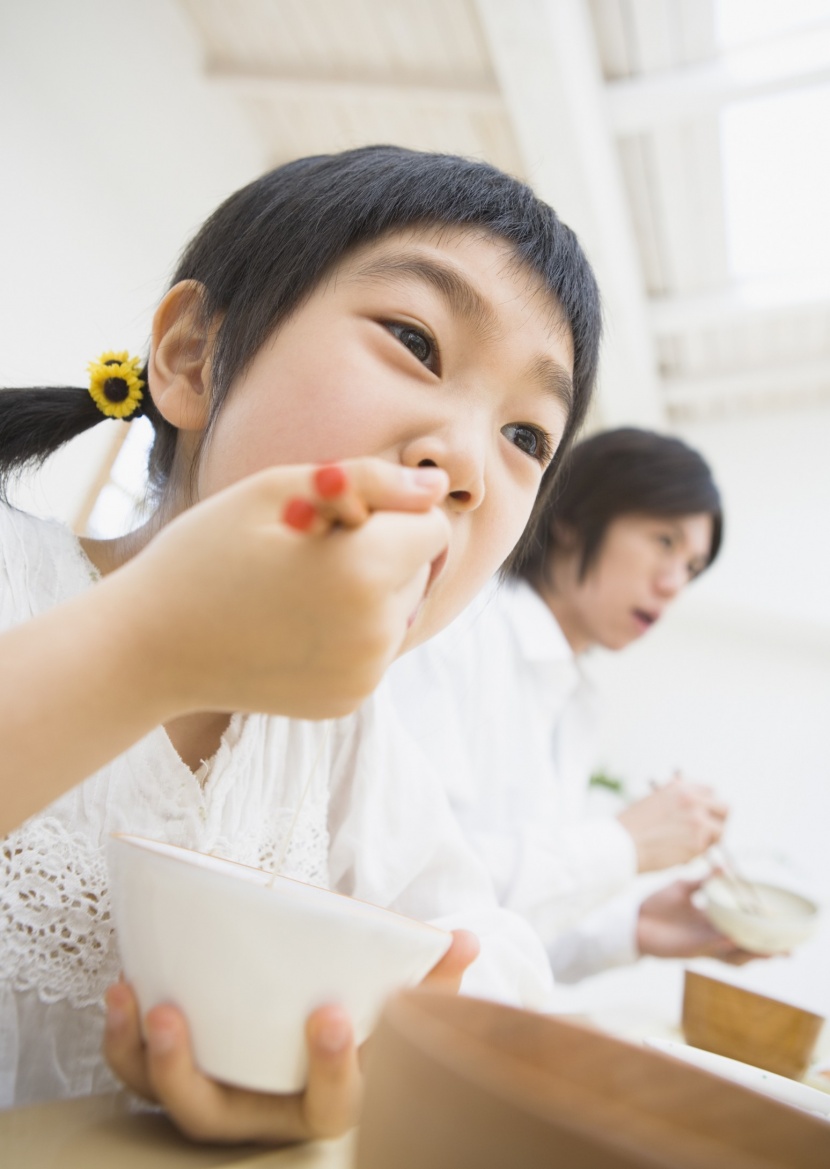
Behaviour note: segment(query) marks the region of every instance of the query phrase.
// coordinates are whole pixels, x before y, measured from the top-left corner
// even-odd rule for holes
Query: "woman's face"
[[[670,518],[633,514],[619,516],[608,525],[598,553],[583,579],[579,579],[580,550],[574,549],[555,559],[553,569],[554,590],[547,598],[573,649],[578,653],[596,644],[611,650],[619,650],[639,638],[653,626],[688,583],[707,566],[711,552],[713,521],[709,513]]]
[[[571,333],[535,275],[518,266],[508,247],[494,238],[463,230],[401,232],[354,252],[284,323],[228,394],[199,465],[198,493],[202,498],[251,473],[275,464],[318,462],[372,455],[411,467],[432,463],[446,470],[451,484],[443,506],[452,528],[447,560],[412,625],[405,649],[429,637],[458,613],[508,555],[526,524],[545,469],[558,446],[569,414],[573,353]]]

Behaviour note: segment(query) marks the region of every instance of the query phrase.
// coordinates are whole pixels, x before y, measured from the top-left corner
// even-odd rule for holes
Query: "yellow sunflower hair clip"
[[[99,410],[107,417],[126,420],[142,413],[143,392],[145,384],[139,375],[141,367],[140,357],[130,357],[127,351],[115,352],[109,351],[104,353],[95,361],[90,362],[88,367],[90,375],[89,393]]]

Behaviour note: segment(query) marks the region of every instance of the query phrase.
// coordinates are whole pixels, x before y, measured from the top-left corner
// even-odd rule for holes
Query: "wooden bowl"
[[[388,1004],[368,1051],[364,1113],[358,1136],[355,1169],[659,1169],[703,1169],[710,1166],[738,1166],[744,1169],[825,1169],[830,1162],[830,1124],[760,1093],[643,1046],[634,1045],[564,1019],[522,1011],[479,1000],[415,991],[397,996]]]
[[[819,1015],[687,969],[685,976],[682,1023],[685,1040],[690,1045],[799,1080],[808,1067],[824,1021]]]

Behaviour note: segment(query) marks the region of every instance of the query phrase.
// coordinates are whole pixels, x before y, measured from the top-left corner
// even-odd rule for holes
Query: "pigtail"
[[[70,387],[35,387],[23,389],[0,389],[0,499],[5,499],[9,481],[26,469],[37,467],[68,441],[105,420],[86,388]]]
[[[157,431],[162,422],[146,389],[147,368],[141,369],[140,359],[123,352],[108,351],[89,365],[90,382],[87,387],[40,387],[0,389],[0,500],[5,500],[10,481],[25,470],[36,468],[70,440],[108,418],[127,420],[147,414]]]

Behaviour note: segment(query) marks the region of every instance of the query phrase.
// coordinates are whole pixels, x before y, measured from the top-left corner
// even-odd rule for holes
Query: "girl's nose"
[[[481,504],[485,494],[484,469],[484,449],[478,449],[470,426],[466,438],[462,441],[435,435],[423,436],[408,443],[403,452],[403,461],[408,466],[438,466],[448,474],[450,481],[447,504],[459,511],[475,510]]]

